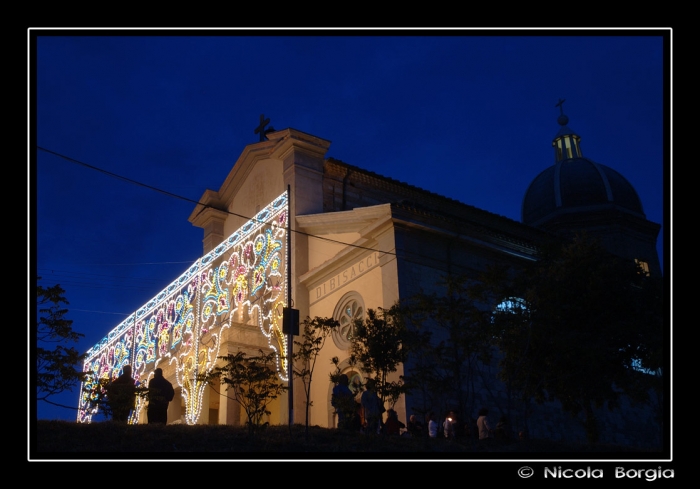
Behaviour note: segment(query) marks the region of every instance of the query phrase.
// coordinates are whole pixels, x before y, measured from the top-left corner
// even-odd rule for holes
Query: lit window
[[[656,370],[652,370],[645,367],[640,359],[634,359],[631,364],[631,368],[637,371],[645,374],[659,376],[662,374],[661,369]]]
[[[508,321],[512,326],[512,321],[520,321],[524,319],[529,309],[525,300],[517,297],[508,297],[500,302],[494,309],[491,316],[491,323],[499,329],[493,333],[494,339],[503,339],[505,335],[505,324],[499,321]]]
[[[635,259],[635,263],[636,263],[640,271],[643,275],[648,276],[650,275],[650,271],[648,262],[637,259]]]
[[[338,348],[345,349],[350,348],[354,339],[355,321],[364,319],[365,307],[361,296],[356,292],[349,292],[342,297],[336,306],[333,317],[339,322],[339,327],[334,329],[332,336],[334,342]]]
[[[520,313],[528,310],[527,305],[524,299],[515,297],[509,297],[498,304],[495,309],[494,313],[512,313],[510,314]]]

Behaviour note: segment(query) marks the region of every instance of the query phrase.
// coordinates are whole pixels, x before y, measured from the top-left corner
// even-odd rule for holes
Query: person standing
[[[456,437],[456,424],[457,426],[456,416],[454,411],[449,411],[445,420],[443,424],[445,438],[454,440]]]
[[[510,430],[507,418],[505,414],[500,417],[495,429],[495,438],[498,439],[507,440],[511,438],[510,434]]]
[[[135,381],[132,377],[132,369],[130,365],[125,365],[122,370],[122,374],[115,380],[108,385],[107,392],[108,405],[112,413],[112,420],[120,422],[128,422],[130,412],[134,409],[136,392]]]
[[[154,377],[149,381],[148,388],[148,408],[147,410],[148,424],[154,424],[156,423],[167,424],[167,412],[169,403],[174,397],[174,389],[170,381],[164,378],[161,367],[154,370]]]
[[[428,415],[428,429],[429,437],[432,438],[437,438],[438,430],[438,424],[436,420],[435,421],[435,416],[434,412],[430,411]]]
[[[419,420],[415,414],[412,414],[409,419],[407,429],[409,433],[413,436],[420,437],[425,435],[423,423]]]
[[[338,416],[338,428],[345,429],[351,429],[351,423],[355,409],[354,395],[348,386],[349,382],[348,376],[345,374],[341,374],[338,378],[338,383],[333,387],[331,401],[332,406],[335,408]]]
[[[361,403],[363,410],[363,415],[365,422],[366,433],[377,434],[381,423],[381,416],[384,411],[384,407],[376,391],[376,380],[368,377],[366,384],[366,389],[361,396]]]
[[[482,408],[478,414],[477,424],[479,436],[479,440],[486,439],[492,436],[492,430],[488,422],[487,416],[488,414],[488,409]]]
[[[384,424],[384,430],[383,434],[390,435],[401,435],[401,429],[405,428],[405,424],[398,419],[397,413],[394,409],[390,408],[387,412],[387,419]]]

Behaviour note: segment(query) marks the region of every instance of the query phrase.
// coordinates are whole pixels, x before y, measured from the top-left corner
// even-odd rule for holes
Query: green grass
[[[219,454],[217,458],[225,457],[238,458],[268,458],[271,453],[273,458],[288,459],[338,459],[363,457],[377,459],[416,458],[493,458],[512,457],[518,454],[533,456],[552,453],[562,454],[636,452],[643,455],[643,450],[620,446],[575,444],[545,440],[517,440],[500,442],[492,439],[485,443],[470,439],[453,441],[438,439],[380,436],[371,436],[315,426],[309,428],[308,439],[303,425],[267,427],[251,437],[246,428],[229,426],[145,425],[127,425],[109,421],[84,424],[62,421],[39,420],[30,432],[30,458],[109,458],[115,455],[122,459],[129,454],[157,453],[169,458],[185,458],[194,454]]]

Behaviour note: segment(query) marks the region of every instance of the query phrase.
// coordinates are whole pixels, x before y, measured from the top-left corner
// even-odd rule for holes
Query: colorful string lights
[[[286,306],[287,274],[286,245],[288,198],[286,191],[277,198],[215,248],[194,263],[177,279],[109,333],[105,338],[87,352],[83,370],[92,373],[81,387],[78,422],[90,422],[98,407],[92,403],[100,386],[100,379],[114,379],[120,374],[123,366],[130,363],[135,381],[147,380],[162,360],[175,367],[175,379],[185,401],[184,421],[188,424],[196,424],[201,415],[206,384],[200,378],[213,370],[219,356],[227,352],[220,352],[222,335],[231,325],[231,319],[240,321],[244,316],[256,322],[269,346],[275,353],[279,378],[287,381],[286,339],[282,332],[282,308]],[[136,423],[146,402],[139,398],[129,422]]]

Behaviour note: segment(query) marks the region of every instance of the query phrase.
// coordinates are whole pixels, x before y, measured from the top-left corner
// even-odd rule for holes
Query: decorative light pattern
[[[269,346],[275,353],[279,379],[288,380],[287,344],[282,329],[282,309],[286,307],[287,273],[286,246],[286,229],[288,213],[288,196],[285,192],[210,252],[191,265],[183,274],[114,329],[100,342],[87,352],[83,370],[92,374],[81,387],[78,422],[90,422],[97,409],[89,402],[95,398],[100,379],[116,378],[124,365],[132,364],[132,374],[137,382],[148,379],[159,362],[174,365],[176,381],[181,388],[185,403],[184,419],[187,424],[196,424],[201,414],[206,385],[200,378],[213,370],[219,355],[222,332],[229,328],[231,318],[240,319],[245,314],[257,323]],[[137,403],[129,422],[136,423],[146,401],[137,397]]]

